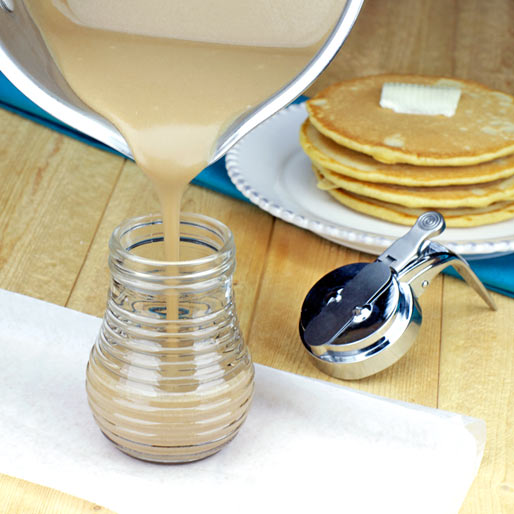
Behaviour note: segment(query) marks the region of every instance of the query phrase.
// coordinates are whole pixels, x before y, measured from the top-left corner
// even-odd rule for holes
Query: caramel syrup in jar
[[[157,217],[148,216],[126,221],[111,236],[109,264],[112,278],[107,307],[100,333],[92,350],[87,371],[87,393],[94,416],[103,433],[123,451],[140,459],[163,462],[185,462],[199,459],[215,453],[235,436],[246,417],[252,397],[254,372],[249,353],[240,333],[233,300],[232,279],[235,263],[235,251],[231,231],[218,221],[201,215],[183,214],[181,225],[181,251],[184,259],[176,264],[153,259],[162,251],[162,223]],[[166,317],[166,307],[171,303],[178,308],[179,317]]]

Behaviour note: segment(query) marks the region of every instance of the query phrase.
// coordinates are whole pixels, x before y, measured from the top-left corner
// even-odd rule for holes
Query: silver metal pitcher
[[[22,0],[0,0],[0,71],[26,96],[40,107],[58,119],[75,129],[86,134],[118,151],[131,159],[132,153],[127,143],[120,133],[112,124],[85,105],[70,88],[58,69]],[[341,47],[353,26],[364,0],[347,0],[341,16],[323,46],[300,74],[271,97],[233,122],[217,141],[209,162],[214,162],[228,151],[228,149],[259,124],[280,110],[301,94],[315,80],[331,61]]]

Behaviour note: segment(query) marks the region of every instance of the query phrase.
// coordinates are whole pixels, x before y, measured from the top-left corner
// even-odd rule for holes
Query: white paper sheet
[[[52,487],[95,502],[123,514],[150,514],[222,512],[226,514],[247,512],[314,512],[435,514],[457,513],[480,464],[485,440],[485,424],[481,421],[446,412],[388,400],[330,384],[256,365],[256,390],[254,402],[246,423],[234,441],[216,455],[195,463],[182,465],[161,465],[142,462],[122,454],[100,433],[88,409],[85,392],[85,368],[90,350],[100,326],[99,319],[37,300],[0,290],[0,344],[2,359],[0,371],[0,472]]]

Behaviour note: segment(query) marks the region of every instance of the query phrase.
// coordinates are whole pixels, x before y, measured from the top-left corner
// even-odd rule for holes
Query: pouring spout
[[[496,311],[497,307],[493,298],[473,271],[464,259],[459,257],[450,264],[455,268],[455,269],[464,279],[468,285],[474,289],[477,293],[485,302],[491,310]]]
[[[433,279],[447,267],[453,266],[471,288],[473,288],[489,307],[492,311],[497,310],[495,302],[490,294],[464,258],[440,244],[435,242],[431,241],[424,250],[421,255],[401,272],[399,276],[400,281],[408,283],[411,287],[416,297],[421,296]]]
[[[250,112],[241,116],[231,124],[219,138],[210,160],[211,163],[223,156],[231,147],[258,125],[292,102],[309,87],[331,62],[347,38],[358,16],[364,0],[347,0],[344,8],[339,19],[325,42],[299,75],[284,86],[271,97],[260,104]]]

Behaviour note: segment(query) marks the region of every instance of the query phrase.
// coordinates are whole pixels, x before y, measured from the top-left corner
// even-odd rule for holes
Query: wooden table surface
[[[109,278],[106,262],[108,239],[114,227],[126,217],[158,211],[158,203],[148,181],[134,165],[117,156],[90,147],[2,110],[0,114],[0,287],[98,316],[103,314]],[[419,339],[404,359],[379,375],[357,382],[332,381],[384,396],[471,415],[486,420],[488,436],[484,459],[461,513],[494,514],[514,512],[514,434],[512,413],[514,409],[514,300],[494,294],[499,310],[493,313],[462,281],[447,276],[438,278],[421,299],[425,320]],[[421,73],[473,79],[495,88],[514,94],[514,2],[510,0],[366,0],[357,24],[335,61],[309,91],[310,95],[336,80],[383,72]],[[371,256],[350,250],[274,218],[251,205],[191,185],[184,199],[183,209],[214,216],[231,227],[237,244],[236,299],[241,326],[256,362],[304,375],[330,380],[311,365],[300,344],[297,328],[300,305],[305,294],[316,280],[331,269],[350,262],[372,260]],[[6,476],[0,476],[0,510],[4,513],[67,513],[108,512],[103,508],[59,492]]]

